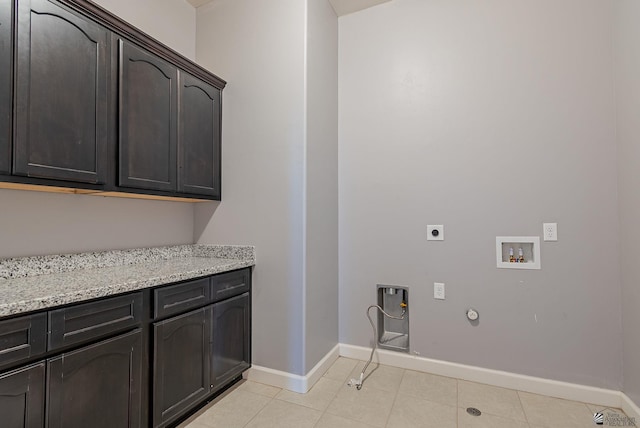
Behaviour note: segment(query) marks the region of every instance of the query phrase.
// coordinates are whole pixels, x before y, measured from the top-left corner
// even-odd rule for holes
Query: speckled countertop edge
[[[82,255],[37,257],[48,266],[44,269],[38,269],[34,258],[27,258],[30,267],[25,270],[16,270],[23,275],[9,279],[0,279],[0,317],[5,317],[122,293],[134,291],[156,286],[234,270],[255,265],[255,248],[250,246],[221,246],[195,245],[182,247],[170,252],[171,257],[136,258],[137,263],[125,258],[115,257],[118,263],[108,266],[106,261],[99,258],[98,253],[86,253]],[[90,254],[89,259],[95,262],[87,264],[69,264],[69,260],[76,260]],[[157,249],[125,250],[142,257],[144,251]],[[56,257],[60,257],[60,262],[69,269],[65,271],[55,265]],[[34,276],[34,271],[54,272]],[[9,259],[15,269],[17,259]],[[165,250],[172,247],[164,247],[160,253],[167,254]],[[146,254],[158,253],[151,251]],[[32,275],[25,275],[26,271]]]
[[[255,260],[255,247],[251,246],[229,245],[212,245],[197,244],[173,246],[156,247],[71,254],[50,255],[4,259],[0,259],[0,280],[60,273],[84,269],[91,269],[116,266],[124,266],[158,261],[184,257],[207,257],[245,260],[250,259]]]

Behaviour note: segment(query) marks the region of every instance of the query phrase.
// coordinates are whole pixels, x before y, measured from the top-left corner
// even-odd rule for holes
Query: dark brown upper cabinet
[[[221,94],[226,82],[130,25],[89,0],[0,0],[0,187],[61,191],[72,188],[81,193],[101,193],[107,196],[128,196],[180,200],[198,199],[221,200]]]
[[[177,186],[177,68],[131,43],[119,40],[119,51],[119,186],[154,190],[177,191]]]
[[[107,95],[109,76],[109,31],[92,21],[63,7],[46,0],[19,0],[18,5],[16,68],[16,125],[14,147],[13,174],[34,177],[95,184],[105,183],[108,165],[107,131],[109,126],[107,108]]]
[[[12,116],[12,12],[12,1],[0,1],[0,76],[4,76],[0,81],[0,174],[6,174],[10,173],[11,167],[11,136],[12,128],[11,124]]]
[[[179,72],[179,105],[178,138],[179,162],[178,187],[179,192],[213,196],[216,200],[221,198],[221,91],[209,84],[184,72]]]

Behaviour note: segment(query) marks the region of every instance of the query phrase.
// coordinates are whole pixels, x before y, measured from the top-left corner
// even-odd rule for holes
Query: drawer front
[[[240,270],[212,276],[212,297],[213,301],[219,301],[226,298],[241,294],[250,291],[251,281],[250,268]]]
[[[46,350],[46,340],[47,322],[46,313],[42,313],[1,321],[0,322],[0,368],[18,364],[22,361],[44,353]]]
[[[160,318],[169,315],[184,312],[189,309],[204,306],[211,301],[210,286],[210,278],[201,279],[171,286],[162,287],[154,290],[154,318]]]
[[[133,327],[139,324],[142,318],[143,301],[142,292],[78,305],[49,312],[49,323],[51,331],[49,337],[49,350],[89,341],[120,331]]]

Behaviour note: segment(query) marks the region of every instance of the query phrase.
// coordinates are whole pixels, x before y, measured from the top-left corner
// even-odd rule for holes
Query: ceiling
[[[392,0],[329,0],[333,8],[338,16],[341,16],[362,10]],[[187,0],[191,5],[197,8],[205,4],[210,3],[215,0]]]
[[[376,5],[390,1],[391,0],[329,0],[335,11],[338,16],[342,16],[348,14],[362,10]]]

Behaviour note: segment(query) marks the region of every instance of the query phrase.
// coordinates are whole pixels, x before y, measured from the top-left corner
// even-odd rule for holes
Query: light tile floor
[[[593,413],[605,409],[601,406],[559,399],[387,366],[371,364],[361,391],[347,385],[350,378],[358,378],[364,362],[340,357],[307,394],[299,394],[250,381],[239,383],[182,424],[180,428],[354,428],[413,428],[591,428],[597,426],[593,420]],[[470,416],[465,409],[469,407],[476,407],[482,412],[482,416]],[[624,415],[620,409],[608,409],[608,411]]]

